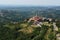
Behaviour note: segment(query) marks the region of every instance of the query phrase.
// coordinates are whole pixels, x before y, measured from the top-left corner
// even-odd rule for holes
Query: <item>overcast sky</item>
[[[60,0],[0,0],[0,5],[26,5],[29,6],[27,5],[33,6],[33,5],[37,6],[35,5],[40,6],[40,5],[45,6],[51,5],[54,6],[52,5],[56,6],[54,5],[58,6],[56,5],[60,6]]]

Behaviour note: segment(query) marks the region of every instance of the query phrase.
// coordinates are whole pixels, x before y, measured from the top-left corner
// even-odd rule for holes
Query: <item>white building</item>
[[[58,33],[57,35],[56,33],[57,40],[60,40],[60,33]]]
[[[58,26],[57,28],[55,21],[53,24],[55,32],[56,31],[58,31]]]

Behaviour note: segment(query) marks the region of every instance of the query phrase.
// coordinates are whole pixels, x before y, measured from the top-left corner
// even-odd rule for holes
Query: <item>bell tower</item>
[[[37,12],[36,15],[37,16],[38,16]]]

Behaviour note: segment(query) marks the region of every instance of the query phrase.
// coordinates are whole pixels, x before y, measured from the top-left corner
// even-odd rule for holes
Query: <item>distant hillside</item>
[[[7,20],[16,21],[20,21],[28,18],[36,15],[37,14],[39,16],[45,17],[49,18],[60,19],[60,6],[47,7],[44,7],[40,6],[42,7],[38,6],[34,7],[35,6],[31,7],[0,7],[0,17],[5,19],[4,21]],[[2,13],[3,17],[1,15],[2,12],[3,14]],[[0,20],[2,20],[1,18]]]

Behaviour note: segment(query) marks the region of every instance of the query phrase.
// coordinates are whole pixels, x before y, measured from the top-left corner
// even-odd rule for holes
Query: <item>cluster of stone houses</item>
[[[53,18],[47,18],[36,16],[33,17],[28,20],[28,22],[34,21],[33,22],[34,25],[41,24],[44,22],[48,22],[48,23],[57,21],[52,19]]]

